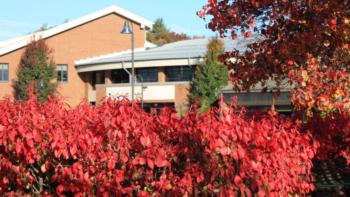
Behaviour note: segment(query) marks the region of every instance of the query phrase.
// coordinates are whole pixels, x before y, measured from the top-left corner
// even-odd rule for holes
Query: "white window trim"
[[[57,82],[63,84],[67,84],[69,81],[69,75],[68,68],[68,64],[57,64],[56,67],[57,67],[56,72],[58,72],[58,71],[62,72],[62,68],[61,70],[58,70],[58,66],[66,66],[67,68],[67,81],[61,81],[61,78],[59,81],[57,77]]]
[[[7,63],[0,63],[0,67],[1,71],[3,68],[2,68],[5,64],[7,67],[7,73],[8,77],[7,75],[7,80],[4,80],[0,79],[0,83],[8,83],[10,79],[10,74],[9,69],[10,71],[9,64]]]

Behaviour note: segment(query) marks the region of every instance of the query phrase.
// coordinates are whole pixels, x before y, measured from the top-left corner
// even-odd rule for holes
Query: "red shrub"
[[[317,154],[317,158],[322,160],[332,158],[331,156],[341,156],[345,158],[347,162],[348,167],[350,167],[350,116],[345,112],[341,113],[333,113],[326,116],[322,117],[318,114],[310,119],[306,125],[306,129],[310,130],[315,140],[318,140],[321,145],[321,150]]]
[[[312,161],[318,145],[312,141],[309,133],[298,133],[298,126],[275,115],[260,115],[253,117],[235,113],[233,108],[220,114],[218,110],[214,110],[207,114],[197,115],[194,111],[180,119],[169,109],[165,109],[159,114],[147,114],[137,107],[133,110],[128,101],[116,102],[110,99],[97,108],[84,104],[71,110],[55,99],[40,105],[34,98],[22,103],[16,103],[6,100],[0,103],[0,194],[18,194],[33,193],[37,194],[60,195],[74,194],[78,196],[93,195],[97,196],[131,194],[140,196],[172,194],[176,196],[180,195],[219,194],[228,196],[243,193],[249,196],[256,194],[260,196],[284,196],[288,194],[305,194],[313,189],[311,171]]]

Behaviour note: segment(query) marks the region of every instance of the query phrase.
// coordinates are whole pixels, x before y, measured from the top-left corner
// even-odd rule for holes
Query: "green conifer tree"
[[[226,67],[219,61],[219,57],[224,51],[224,46],[223,42],[216,38],[210,40],[207,49],[206,58],[203,63],[196,67],[196,69],[191,91],[190,98],[192,102],[198,100],[200,105],[199,111],[208,111],[211,106],[216,102],[220,95],[221,89],[228,84],[228,71]]]
[[[184,33],[177,33],[170,30],[165,24],[162,18],[158,18],[153,25],[152,30],[147,33],[147,41],[148,41],[155,44],[159,46],[169,43],[183,40],[187,40],[191,39],[191,37],[188,35]],[[198,36],[196,37],[196,36],[192,38],[198,38],[200,38]]]
[[[51,51],[46,44],[44,40],[41,39],[36,41],[32,41],[25,49],[20,61],[19,68],[17,74],[17,80],[15,84],[16,98],[19,100],[26,100],[28,97],[28,91],[30,90],[34,92],[37,96],[40,101],[44,101],[51,95],[52,97],[55,93],[57,84],[53,80],[56,79],[56,67],[54,62],[51,56]]]
[[[164,23],[163,19],[162,18],[158,18],[153,25],[152,29],[147,35],[147,40],[157,45],[163,45],[170,42],[169,34],[169,30]]]

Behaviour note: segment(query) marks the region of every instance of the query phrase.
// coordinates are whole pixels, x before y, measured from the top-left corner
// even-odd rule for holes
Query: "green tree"
[[[168,35],[169,34],[169,30],[165,25],[163,19],[159,18],[160,19],[157,19],[153,25],[152,29],[147,35],[147,40],[157,45],[162,45],[170,42],[170,39]]]
[[[207,47],[206,60],[200,65],[196,69],[191,92],[190,98],[192,102],[198,99],[200,106],[200,111],[207,111],[217,100],[220,95],[221,89],[228,84],[228,71],[226,67],[219,61],[219,57],[224,51],[224,46],[223,42],[216,38],[210,40]]]
[[[19,100],[26,100],[28,97],[28,91],[32,91],[37,96],[40,101],[45,101],[49,95],[53,96],[56,91],[56,83],[52,81],[56,78],[56,67],[54,62],[51,56],[51,51],[46,44],[44,40],[41,39],[36,41],[32,41],[26,48],[20,60],[19,69],[17,73],[17,80],[15,84],[16,98]]]
[[[167,28],[163,20],[164,19],[159,18],[154,23],[151,31],[147,33],[147,39],[148,41],[160,46],[165,44],[182,40],[187,40],[191,39],[191,37],[184,33],[178,33],[174,32]]]

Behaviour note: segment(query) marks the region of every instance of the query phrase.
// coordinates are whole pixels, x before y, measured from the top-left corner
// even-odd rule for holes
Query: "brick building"
[[[207,38],[175,42],[158,47],[146,41],[146,34],[153,24],[149,21],[117,6],[112,6],[44,31],[0,42],[0,98],[7,96],[13,97],[14,92],[13,85],[15,80],[19,62],[26,45],[34,39],[43,38],[53,51],[53,58],[57,66],[59,93],[65,98],[65,102],[73,106],[78,104],[84,99],[93,104],[100,102],[103,98],[124,96],[130,98],[131,92],[131,39],[130,34],[121,34],[125,20],[132,24],[134,35],[136,81],[135,86],[135,95],[146,109],[167,106],[174,106],[178,112],[186,111],[188,107],[188,95],[195,67],[201,63],[205,57],[206,47],[209,41]],[[238,96],[241,105],[264,107],[271,106],[274,97],[270,94],[262,96],[258,93],[261,89],[257,88],[251,93],[237,93],[232,91],[232,87],[228,86],[221,91],[228,102],[232,96]],[[244,53],[248,44],[256,41],[256,37],[232,40],[228,39],[223,39],[226,51],[238,50]],[[276,100],[276,105],[280,106],[282,110],[289,110],[290,102],[288,91],[284,91]]]
[[[131,48],[130,35],[120,33],[126,20],[130,21],[133,25],[135,37],[135,48],[142,48],[147,47],[149,43],[146,42],[146,32],[153,24],[149,21],[128,11],[116,6],[112,6],[107,8],[41,32],[38,32],[24,36],[0,42],[0,98],[7,96],[12,97],[14,93],[13,84],[16,79],[16,75],[20,59],[26,45],[34,39],[40,38],[45,39],[47,44],[53,51],[53,58],[57,66],[58,71],[62,77],[58,80],[60,94],[64,96],[68,104],[75,105],[82,101],[82,99],[87,98],[89,91],[93,89],[92,85],[95,80],[95,76],[90,73],[78,73],[75,67],[75,61],[81,59],[114,52],[127,50]]]

